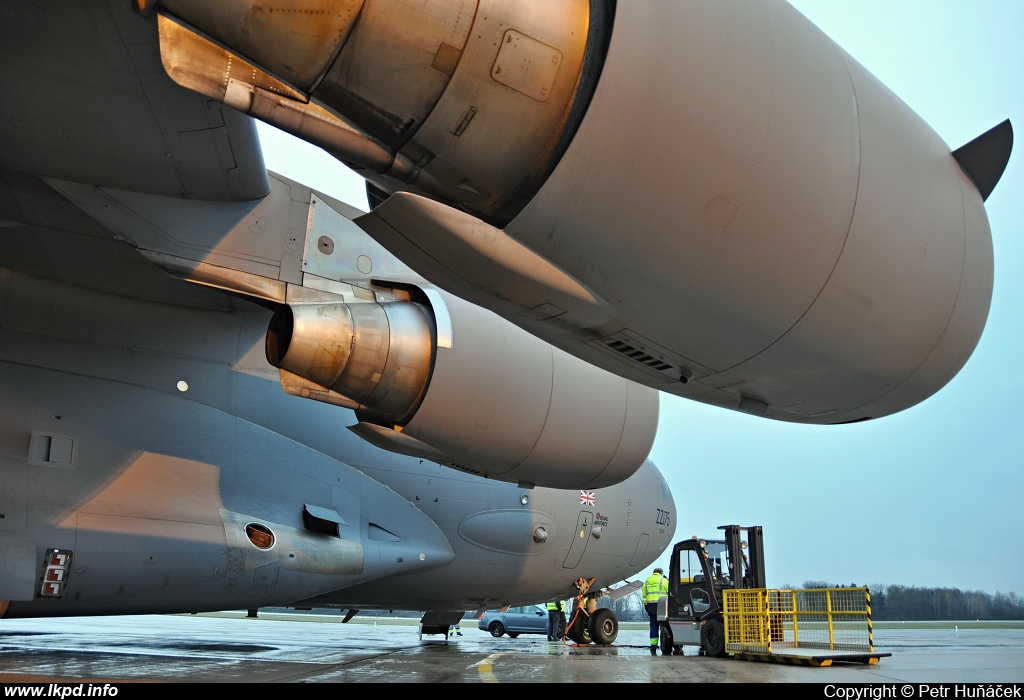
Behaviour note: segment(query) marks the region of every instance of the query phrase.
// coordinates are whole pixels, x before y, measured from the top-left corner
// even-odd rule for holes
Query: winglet
[[[958,149],[952,153],[964,172],[976,186],[983,200],[987,199],[1002,176],[1009,159],[1013,143],[1013,129],[1008,119]]]

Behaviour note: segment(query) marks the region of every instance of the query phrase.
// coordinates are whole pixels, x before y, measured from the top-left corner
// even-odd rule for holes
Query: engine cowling
[[[610,35],[614,3],[597,0],[455,0],[412,4],[370,0],[295,0],[279,12],[253,0],[160,0],[161,53],[165,68],[174,81],[326,148],[385,190],[407,187],[455,203],[495,224],[506,224],[537,192],[579,126],[599,77]]]
[[[434,289],[428,297],[415,289],[410,301],[296,304],[281,307],[272,319],[267,337],[267,358],[273,365],[308,382],[299,393],[354,409],[361,421],[354,431],[377,445],[398,452],[423,456],[462,470],[501,480],[557,488],[597,488],[621,482],[639,469],[654,443],[658,416],[658,392],[599,369],[544,342],[491,312]]]
[[[252,0],[161,0],[161,55],[173,80],[327,148],[366,176],[376,208],[358,224],[427,280],[454,291],[577,356],[642,383],[694,400],[779,420],[830,425],[878,418],[913,406],[945,386],[971,356],[984,328],[992,293],[992,238],[983,202],[1007,164],[1013,132],[956,153],[903,102],[787,3],[778,0],[654,3],[601,0],[445,0],[416,7],[384,0],[293,0],[287,20]],[[538,261],[561,283],[557,289],[538,284]]]

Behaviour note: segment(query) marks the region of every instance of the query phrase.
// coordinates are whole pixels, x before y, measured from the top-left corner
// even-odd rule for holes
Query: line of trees
[[[602,607],[611,608],[615,613],[617,618],[621,621],[647,621],[648,617],[646,613],[641,593],[637,590],[615,601],[611,601],[610,598],[602,597],[598,602],[598,607]]]
[[[917,587],[900,585],[874,584],[869,587],[871,594],[873,619],[889,621],[980,620],[1024,620],[1024,597],[1012,592],[991,594],[981,591],[962,590],[957,588]],[[821,581],[805,581],[803,588],[837,587],[836,585]]]
[[[1024,620],[1024,597],[1012,592],[990,594],[980,591],[967,591],[954,588],[922,588],[897,585],[871,586],[873,620]]]
[[[899,585],[876,584],[870,586],[873,620],[889,621],[984,620],[1024,620],[1024,597],[1014,592],[989,594],[985,592],[946,588],[918,587]],[[599,600],[599,606],[612,608],[620,620],[647,620],[640,592],[634,592],[614,602],[607,598]],[[822,581],[806,581],[801,588],[833,588],[841,585]],[[781,588],[795,588],[787,584]]]

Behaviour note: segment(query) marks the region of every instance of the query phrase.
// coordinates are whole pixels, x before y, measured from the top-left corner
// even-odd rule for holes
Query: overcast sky
[[[995,287],[988,324],[976,352],[956,378],[933,398],[895,416],[848,426],[811,427],[768,421],[663,395],[658,437],[651,457],[666,475],[676,500],[677,540],[695,534],[711,538],[720,524],[764,525],[767,575],[771,586],[826,580],[846,584],[899,584],[1024,593],[1024,265],[1024,3],[1020,0],[793,0],[793,4],[899,95],[955,149],[1008,117],[1017,128],[1018,144],[1005,174],[987,203],[995,250]],[[363,181],[316,149],[292,141],[260,125],[267,167],[365,209]]]

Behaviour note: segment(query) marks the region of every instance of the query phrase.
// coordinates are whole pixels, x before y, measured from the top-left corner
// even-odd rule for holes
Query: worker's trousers
[[[645,609],[649,617],[650,625],[650,645],[653,647],[658,646],[659,642],[660,625],[657,614],[657,602],[653,602],[645,604]]]

